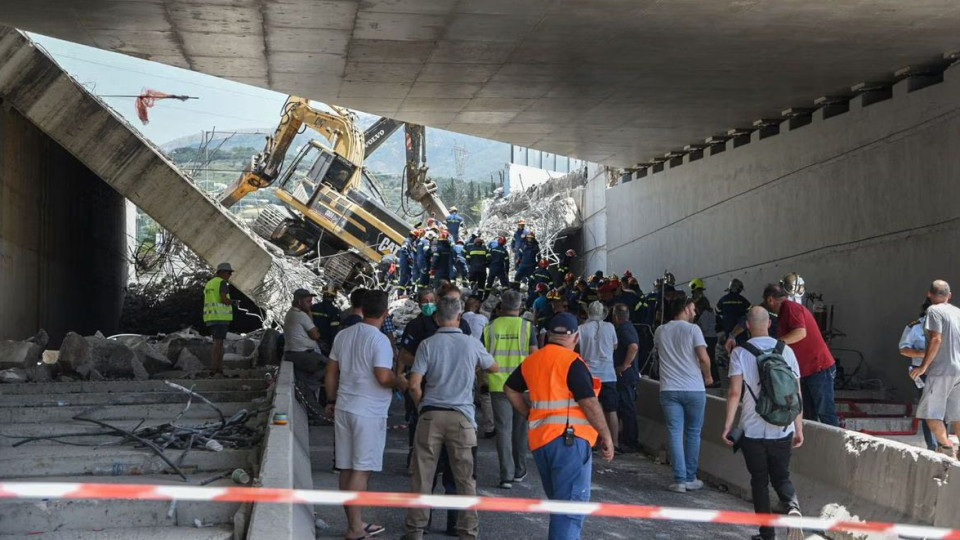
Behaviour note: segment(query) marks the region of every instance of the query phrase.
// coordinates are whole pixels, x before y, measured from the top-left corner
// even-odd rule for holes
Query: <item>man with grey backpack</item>
[[[763,306],[755,306],[747,313],[747,325],[752,337],[744,345],[733,350],[730,360],[728,397],[722,438],[726,444],[742,451],[751,479],[752,497],[756,513],[771,513],[768,485],[772,485],[788,514],[792,516],[800,516],[799,502],[788,470],[792,451],[803,443],[802,404],[799,380],[800,372],[796,357],[790,347],[768,335],[770,321],[768,311]],[[760,527],[760,534],[753,537],[754,540],[773,540],[776,536],[773,527]],[[791,540],[804,538],[801,529],[791,529],[787,535]],[[742,403],[739,427],[734,429],[733,424],[742,397]]]

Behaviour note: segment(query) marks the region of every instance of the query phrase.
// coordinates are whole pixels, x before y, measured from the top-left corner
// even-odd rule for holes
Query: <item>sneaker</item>
[[[508,481],[501,481],[499,484],[499,488],[502,489],[512,489],[512,483]]]
[[[667,488],[671,491],[679,493],[684,493],[687,491],[686,484],[682,483],[674,483]]]
[[[956,452],[956,448],[953,446],[949,446],[939,445],[936,452],[950,457],[956,459],[957,455]]]
[[[805,534],[802,528],[798,527],[790,527],[788,529],[787,536],[788,540],[804,540]],[[795,508],[791,508],[787,515],[791,517],[802,517],[800,510]]]
[[[527,472],[525,471],[520,475],[514,476],[513,483],[521,483],[527,476]]]
[[[687,482],[683,485],[687,491],[693,491],[702,489],[704,487],[704,483],[698,479],[693,480],[695,481]]]

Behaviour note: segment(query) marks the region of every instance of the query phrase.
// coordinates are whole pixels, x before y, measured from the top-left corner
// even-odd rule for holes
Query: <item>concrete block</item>
[[[26,368],[30,366],[34,366],[40,363],[43,351],[47,341],[46,333],[41,330],[42,334],[28,340],[19,341],[11,340],[0,341],[0,369],[17,368]]]

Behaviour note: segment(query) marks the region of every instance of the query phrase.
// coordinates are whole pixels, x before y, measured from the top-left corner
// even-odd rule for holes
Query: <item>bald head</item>
[[[951,292],[949,284],[943,280],[936,280],[932,282],[927,295],[933,304],[943,303],[949,301],[951,296]]]
[[[747,326],[750,332],[751,337],[755,337],[768,336],[770,321],[769,311],[764,306],[755,306],[750,308],[746,316]]]

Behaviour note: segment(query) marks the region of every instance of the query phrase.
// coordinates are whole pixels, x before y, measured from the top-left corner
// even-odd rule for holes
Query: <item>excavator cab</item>
[[[357,166],[316,141],[311,141],[302,148],[280,177],[279,189],[289,193],[302,204],[311,207],[319,186],[325,184],[340,193],[344,192]]]

